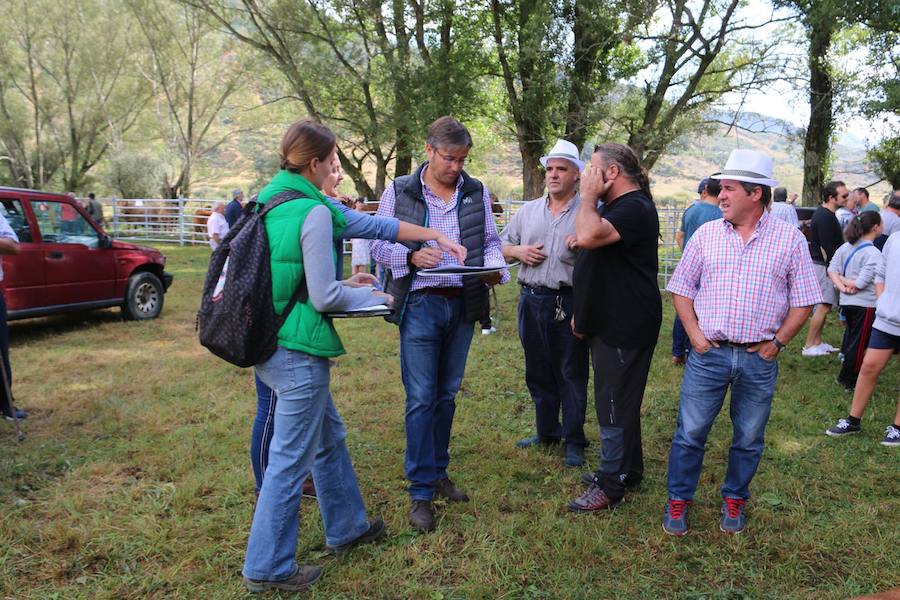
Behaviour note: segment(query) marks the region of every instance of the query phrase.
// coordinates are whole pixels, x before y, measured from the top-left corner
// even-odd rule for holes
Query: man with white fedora
[[[766,209],[776,182],[772,177],[772,158],[754,150],[733,150],[723,171],[711,176],[722,183],[719,198],[723,218],[703,224],[690,240],[667,288],[695,350],[689,353],[681,388],[679,410],[669,458],[668,475],[668,501],[663,520],[664,532],[680,536],[688,532],[688,513],[701,472],[707,436],[730,387],[733,434],[725,480],[720,490],[723,498],[720,531],[737,534],[745,528],[744,505],[750,496],[749,485],[759,465],[778,371],[777,356],[801,328],[821,296],[804,236],[794,227],[774,217]]]
[[[575,226],[579,196],[577,187],[584,165],[574,144],[560,138],[547,155],[540,160],[546,171],[547,194],[525,203],[513,216],[501,235],[504,259],[519,261],[518,283],[522,286],[518,307],[518,329],[525,356],[525,380],[535,407],[536,434],[516,443],[520,449],[536,445],[555,445],[565,441],[565,465],[575,468],[584,464],[584,449],[588,444],[584,433],[587,387],[589,372],[589,350],[586,342],[574,336],[569,323],[573,312],[573,271],[575,259]]]

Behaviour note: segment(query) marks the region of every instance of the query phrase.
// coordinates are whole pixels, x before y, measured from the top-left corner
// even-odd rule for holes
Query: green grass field
[[[783,356],[764,458],[753,485],[746,533],[732,538],[718,532],[719,494],[730,436],[727,411],[720,416],[711,436],[688,536],[676,540],[661,532],[667,454],[674,426],[681,372],[668,361],[672,311],[669,303],[641,414],[647,470],[644,486],[613,514],[577,515],[566,512],[566,502],[580,492],[579,471],[564,468],[560,451],[517,451],[513,442],[533,432],[533,412],[523,379],[523,361],[515,327],[515,285],[502,287],[499,334],[474,338],[453,429],[451,476],[474,497],[467,505],[438,504],[439,530],[422,536],[409,530],[404,475],[403,399],[396,328],[376,318],[339,323],[348,352],[332,371],[332,390],[349,432],[348,442],[369,512],[384,518],[390,530],[387,539],[338,559],[326,555],[320,517],[314,504],[304,503],[298,559],[325,566],[325,577],[307,593],[309,598],[716,598],[845,598],[900,586],[900,451],[878,445],[894,413],[900,375],[896,362],[885,372],[863,422],[862,435],[833,440],[822,433],[848,410],[850,397],[833,382],[838,369],[837,358],[803,359],[796,339]],[[123,322],[117,310],[13,323],[11,335],[16,398],[31,414],[23,424],[29,438],[17,445],[11,424],[0,424],[0,598],[245,598],[240,573],[253,505],[253,481],[246,449],[256,404],[251,374],[215,358],[197,343],[193,322],[208,253],[207,248],[165,248],[175,280],[161,318],[151,322]],[[590,467],[596,467],[597,426],[589,408]],[[826,339],[837,346],[841,331],[830,316]]]

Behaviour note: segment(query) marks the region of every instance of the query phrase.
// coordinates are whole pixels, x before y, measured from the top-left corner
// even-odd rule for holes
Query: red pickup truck
[[[79,202],[64,195],[25,189],[0,187],[0,212],[18,236],[21,250],[18,255],[2,256],[3,282],[10,320],[74,311],[120,306],[128,319],[149,319],[157,317],[162,311],[165,293],[174,278],[164,271],[166,259],[162,253],[154,249],[113,240],[90,217]]]

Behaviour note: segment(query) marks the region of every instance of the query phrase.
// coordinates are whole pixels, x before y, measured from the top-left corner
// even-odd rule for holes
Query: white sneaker
[[[828,351],[823,348],[821,343],[818,345],[802,349],[802,356],[811,357],[820,356],[824,356],[828,354]]]
[[[497,332],[496,328],[492,326],[490,329],[482,329],[482,335],[492,335],[490,334]]]
[[[823,349],[828,353],[840,352],[840,349],[823,342],[818,346]]]

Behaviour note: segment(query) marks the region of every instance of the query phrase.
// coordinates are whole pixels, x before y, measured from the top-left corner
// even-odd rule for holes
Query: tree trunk
[[[833,21],[829,19],[816,19],[810,26],[808,34],[809,38],[810,100],[810,116],[804,143],[804,173],[802,205],[813,206],[818,203],[830,164],[831,137],[833,132],[833,83],[827,62],[827,56],[833,32]]]
[[[539,161],[544,149],[543,144],[540,139],[535,140],[531,135],[524,138],[520,136],[520,152],[523,164],[522,170],[523,192],[523,200],[529,200],[537,198],[543,194],[544,190],[544,173],[541,165]]]

